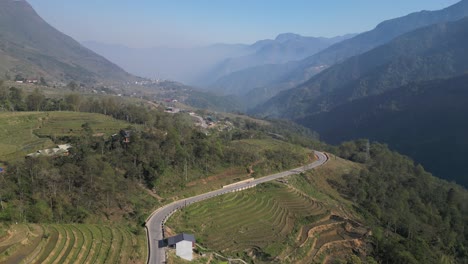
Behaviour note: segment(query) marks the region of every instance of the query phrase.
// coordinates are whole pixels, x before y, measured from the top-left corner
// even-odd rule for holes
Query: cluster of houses
[[[16,83],[24,83],[33,84],[37,84],[40,82],[36,79],[26,79],[22,80],[17,80]]]
[[[41,157],[41,156],[45,157],[49,157],[68,156],[69,154],[69,149],[72,147],[71,144],[61,144],[63,145],[59,145],[55,148],[39,150],[37,152],[28,154],[26,157]]]

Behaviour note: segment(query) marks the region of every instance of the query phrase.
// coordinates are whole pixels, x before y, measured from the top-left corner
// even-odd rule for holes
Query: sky
[[[422,10],[436,10],[452,5],[460,0],[28,0],[40,15],[54,27],[80,41],[94,41],[110,44],[117,44],[132,47],[183,47],[207,45],[215,43],[238,43],[251,44],[258,40],[275,38],[278,34],[288,32],[317,37],[329,37],[351,33],[357,33],[370,30],[382,21]]]

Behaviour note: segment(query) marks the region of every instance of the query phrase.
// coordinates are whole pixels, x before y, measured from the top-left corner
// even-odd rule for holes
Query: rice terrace
[[[47,263],[51,264],[56,263],[142,263],[146,257],[146,247],[144,238],[137,237],[124,227],[114,227],[103,225],[71,224],[40,224],[17,224],[11,226],[7,232],[0,233],[0,263],[10,264],[17,263]]]
[[[343,209],[336,208],[329,199],[317,200],[295,186],[306,175],[298,175],[279,182],[261,184],[253,189],[229,194],[189,206],[174,214],[166,224],[166,233],[183,232],[197,234],[198,249],[203,256],[214,252],[212,256],[221,261],[223,256],[227,259],[235,259],[250,260],[256,263],[322,263],[326,258],[329,262],[329,254],[333,252],[335,257],[361,245],[361,241],[366,235],[368,230],[347,216]],[[199,258],[200,263],[208,263],[206,258]],[[179,263],[176,258],[171,256],[172,263]]]

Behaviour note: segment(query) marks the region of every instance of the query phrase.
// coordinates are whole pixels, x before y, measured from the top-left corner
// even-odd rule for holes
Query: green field
[[[79,135],[82,131],[81,126],[87,122],[96,134],[110,135],[129,125],[128,123],[114,119],[108,116],[98,114],[70,112],[0,112],[0,160],[8,161],[42,149],[53,147],[55,146],[51,139],[62,136],[74,136]]]
[[[24,224],[19,224],[10,226],[7,234],[0,237],[0,263],[35,263],[39,264],[72,263],[144,263],[146,260],[146,240],[144,235],[136,236],[124,227],[100,225],[70,224],[62,225],[54,224],[50,225]]]

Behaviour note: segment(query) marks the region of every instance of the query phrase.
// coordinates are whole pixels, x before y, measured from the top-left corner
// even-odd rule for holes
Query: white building
[[[174,248],[175,246],[176,251],[176,255],[182,258],[183,259],[190,261],[193,259],[193,248],[195,245],[195,239],[194,235],[181,233],[173,237],[167,238],[167,246],[170,247]]]

